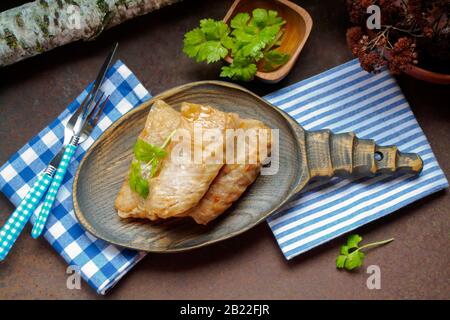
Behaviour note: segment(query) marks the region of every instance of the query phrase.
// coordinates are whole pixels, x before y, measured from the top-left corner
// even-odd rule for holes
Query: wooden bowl
[[[84,228],[97,237],[123,247],[152,252],[169,252],[184,251],[211,244],[237,235],[253,227],[264,220],[271,214],[279,209],[306,185],[313,177],[330,177],[341,173],[369,175],[379,171],[391,173],[399,169],[408,169],[415,173],[420,172],[423,163],[417,155],[399,153],[395,147],[377,147],[372,140],[358,139],[352,133],[335,135],[328,130],[312,132],[305,131],[296,121],[287,114],[251,92],[239,86],[227,82],[211,81],[190,83],[164,92],[126,114],[106,130],[103,134],[89,149],[80,164],[74,179],[73,192],[74,207],[77,218]],[[119,218],[114,207],[114,202],[132,159],[133,146],[139,133],[142,129],[152,104],[157,99],[162,99],[177,109],[184,101],[210,105],[222,111],[238,113],[241,117],[259,119],[270,127],[279,130],[278,148],[272,147],[272,166],[276,169],[273,175],[260,175],[239,199],[220,217],[206,226],[198,225],[189,218],[168,219],[157,222]],[[375,160],[375,153],[381,154],[381,160]]]
[[[275,70],[270,72],[257,71],[256,78],[269,83],[275,83],[281,80],[287,75],[294,65],[310,33],[312,26],[312,19],[308,12],[299,6],[287,0],[236,0],[230,8],[223,20],[227,25],[235,15],[242,12],[246,12],[251,15],[252,11],[257,8],[263,8],[277,11],[282,18],[286,21],[285,32],[283,36],[281,45],[278,50],[290,55],[289,61]],[[226,57],[226,61],[230,63],[233,61],[231,57]]]

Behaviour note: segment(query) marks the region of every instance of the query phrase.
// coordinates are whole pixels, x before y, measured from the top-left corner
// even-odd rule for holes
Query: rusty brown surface
[[[187,253],[162,255],[150,254],[142,261],[105,297],[98,296],[85,282],[80,290],[67,290],[66,285],[66,265],[45,240],[32,240],[29,225],[6,261],[0,265],[0,299],[87,299],[234,299],[309,299],[313,298],[346,299],[450,298],[450,257],[449,253],[450,207],[450,194],[444,191],[428,197],[358,230],[367,241],[395,237],[395,241],[387,246],[371,251],[366,260],[366,265],[377,264],[382,268],[382,290],[367,290],[366,284],[367,275],[364,268],[354,273],[338,272],[333,265],[340,244],[344,241],[342,237],[289,261],[284,259],[267,225],[262,224],[241,236],[219,244]],[[116,40],[120,42],[119,56],[136,74],[143,84],[155,94],[177,85],[192,81],[218,78],[218,67],[200,65],[185,57],[181,51],[183,33],[195,26],[201,17],[221,18],[233,1],[185,0],[185,2],[136,19],[107,32],[95,42],[73,44],[0,70],[0,163],[4,163],[11,155],[59,114],[65,107],[94,77],[111,43]],[[253,83],[246,86],[262,95],[320,72],[351,59],[345,44],[346,16],[342,1],[326,1],[306,0],[297,2],[310,12],[314,21],[313,31],[296,65],[287,78],[277,85]],[[450,111],[448,103],[448,87],[428,84],[403,76],[398,80],[444,171],[450,177]],[[12,212],[13,207],[4,196],[0,194],[0,224]]]

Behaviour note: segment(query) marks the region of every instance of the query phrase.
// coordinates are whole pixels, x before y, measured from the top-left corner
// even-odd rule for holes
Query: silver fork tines
[[[104,94],[102,94],[92,109],[92,110],[88,116],[87,121],[88,121],[90,125],[95,126],[98,122],[107,102],[108,102],[109,98],[109,96],[108,96],[102,101]]]

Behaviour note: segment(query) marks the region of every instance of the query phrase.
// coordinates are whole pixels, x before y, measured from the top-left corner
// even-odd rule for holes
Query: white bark
[[[5,66],[74,41],[81,40],[89,40],[95,37],[101,32],[136,16],[145,14],[166,5],[171,4],[182,0],[38,0],[0,13],[0,66]]]

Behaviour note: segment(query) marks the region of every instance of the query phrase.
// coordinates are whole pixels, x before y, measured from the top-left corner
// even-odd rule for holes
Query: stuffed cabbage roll
[[[180,113],[175,110],[162,100],[157,100],[153,105],[147,117],[143,131],[140,133],[139,138],[150,144],[158,146],[162,145],[169,135],[179,126],[181,117]],[[149,215],[145,208],[145,199],[138,193],[132,190],[129,183],[129,175],[128,173],[115,201],[115,207],[117,210],[119,216],[123,218],[147,218],[153,220],[157,217]]]
[[[252,148],[248,146],[250,140],[245,140],[246,147],[244,153],[238,153],[237,160],[235,164],[225,164],[211,185],[208,191],[197,205],[184,214],[191,216],[198,224],[205,225],[216,218],[232,205],[256,179],[260,172],[261,164],[265,159],[261,159],[260,148]],[[258,139],[258,143],[267,143],[267,155],[270,153],[271,139],[269,128],[259,121],[248,119],[241,119],[239,128],[246,130],[249,129],[255,129]]]
[[[231,114],[225,113],[208,106],[189,103],[183,103],[181,109],[181,122],[168,147],[169,156],[163,161],[159,174],[150,180],[149,187],[149,193],[145,207],[149,215],[162,218],[177,217],[185,216],[188,210],[198,204],[219,172],[224,163],[222,156],[217,156],[220,150],[223,155],[225,129],[230,128],[236,128],[238,116]],[[220,139],[207,139],[195,136],[199,129],[213,129],[209,132],[215,132]],[[180,151],[184,156],[179,156]]]

